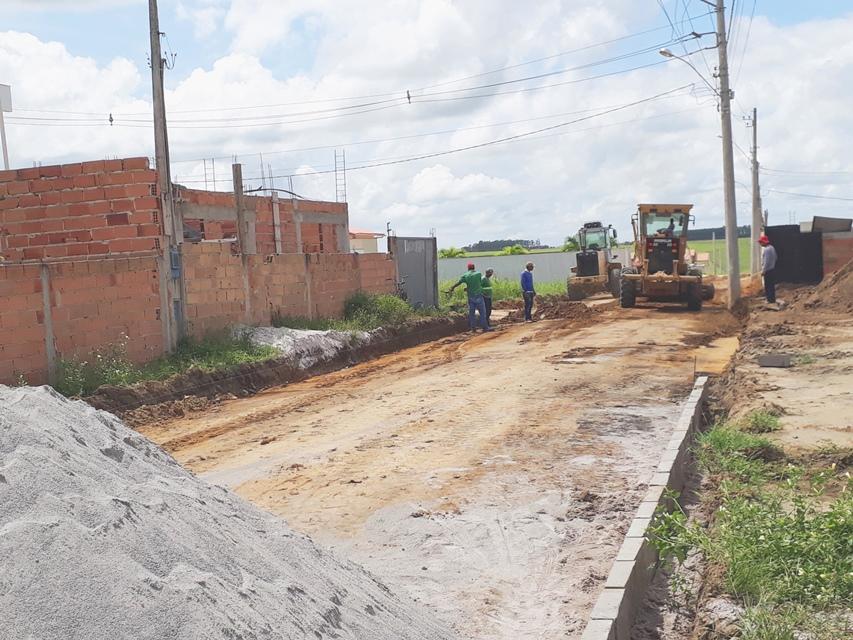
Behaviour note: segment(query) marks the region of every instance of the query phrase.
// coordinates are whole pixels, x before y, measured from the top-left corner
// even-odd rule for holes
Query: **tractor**
[[[688,228],[694,217],[690,214],[693,204],[639,204],[637,211],[632,217],[635,244],[632,264],[621,271],[619,301],[623,308],[635,307],[637,297],[643,297],[649,300],[686,303],[688,310],[701,311],[703,300],[711,300],[714,295],[713,284],[703,284],[703,275],[701,269],[687,260],[687,240]]]
[[[614,260],[613,248],[616,244],[616,232],[610,224],[605,229],[600,222],[584,223],[577,235],[580,250],[576,255],[576,266],[571,269],[572,273],[567,280],[567,297],[572,300],[580,300],[593,294],[606,291],[615,297],[619,296],[619,282],[622,264]]]

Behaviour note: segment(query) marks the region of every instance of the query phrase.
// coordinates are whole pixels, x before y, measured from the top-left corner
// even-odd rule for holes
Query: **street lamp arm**
[[[661,56],[668,58],[673,58],[681,61],[690,67],[715,94],[719,97],[719,92],[690,61],[683,57],[676,55],[671,50],[663,48],[659,52]]]

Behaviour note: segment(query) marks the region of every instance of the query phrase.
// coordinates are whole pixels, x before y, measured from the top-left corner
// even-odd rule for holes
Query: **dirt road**
[[[494,333],[427,344],[348,369],[225,404],[172,422],[141,428],[144,433],[166,447],[183,464],[210,481],[226,485],[257,504],[286,518],[291,525],[368,567],[388,585],[421,600],[468,638],[578,638],[624,533],[690,387],[698,357],[703,367],[720,368],[735,345],[723,340],[719,349],[703,347],[713,335],[733,329],[735,322],[722,308],[708,308],[701,315],[650,309],[608,310],[594,316],[583,328],[562,320],[510,326]]]

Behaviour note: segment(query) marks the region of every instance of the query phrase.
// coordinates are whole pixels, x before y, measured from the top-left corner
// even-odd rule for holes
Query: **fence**
[[[481,272],[488,268],[493,268],[498,279],[514,279],[519,277],[527,262],[532,261],[535,266],[534,274],[536,279],[541,282],[564,281],[570,275],[572,267],[576,266],[576,252],[556,252],[519,255],[463,258],[447,258],[438,260],[438,268],[439,280],[457,279],[465,271],[468,262],[474,262]],[[629,258],[629,249],[619,248],[615,250],[615,258],[626,265]]]
[[[161,202],[157,190],[157,176],[144,157],[0,171],[0,383],[12,383],[21,375],[30,383],[48,382],[60,358],[86,357],[93,351],[126,338],[129,358],[139,363],[160,356],[166,347],[167,279],[175,275],[174,263],[164,249]],[[198,242],[180,244],[181,282],[185,295],[186,332],[197,336],[233,323],[269,323],[273,312],[310,317],[341,315],[345,298],[358,289],[376,293],[394,291],[395,265],[385,254],[357,255],[348,253],[347,204],[248,196],[242,202],[247,235],[235,243],[237,214],[234,195],[177,188],[178,208]]]

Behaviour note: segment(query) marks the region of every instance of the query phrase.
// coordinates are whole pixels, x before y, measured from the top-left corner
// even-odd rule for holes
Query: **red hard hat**
[[[767,235],[762,233],[759,237],[758,242],[758,243],[762,245],[766,245],[770,244],[770,241]]]
[[[476,268],[473,262],[469,262],[467,265],[468,270]]]

